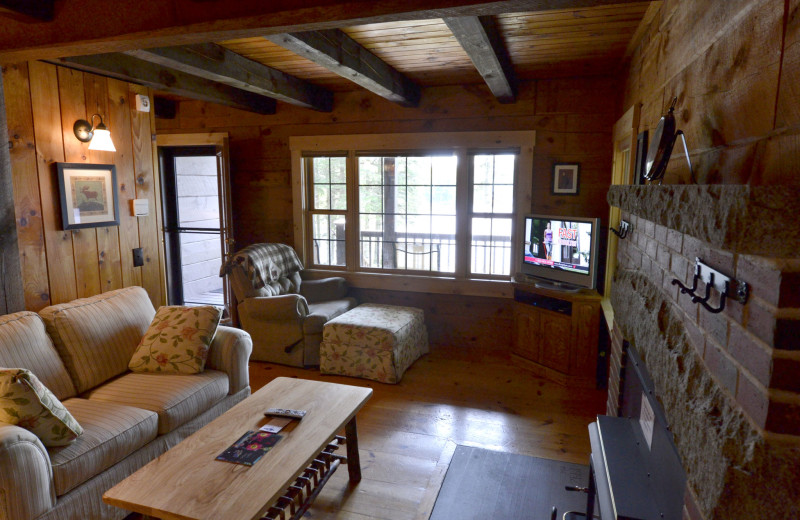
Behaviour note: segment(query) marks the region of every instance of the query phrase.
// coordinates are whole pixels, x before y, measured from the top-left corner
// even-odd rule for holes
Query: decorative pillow
[[[195,374],[201,372],[204,368],[209,348],[219,323],[222,312],[219,308],[212,306],[185,307],[181,306],[161,306],[157,312],[150,326],[138,346],[128,366],[133,372],[157,372]]]
[[[36,435],[46,447],[51,447],[68,445],[84,432],[80,425],[50,390],[45,387],[32,372],[25,369],[0,369],[0,420],[27,429]]]

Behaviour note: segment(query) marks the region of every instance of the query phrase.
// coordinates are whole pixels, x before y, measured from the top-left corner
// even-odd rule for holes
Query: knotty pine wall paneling
[[[7,67],[3,79],[5,92],[7,123],[9,135],[14,201],[20,262],[25,308],[30,309],[48,305],[50,301],[48,286],[43,224],[37,169],[37,160],[34,142],[34,130],[29,83],[29,73],[27,63]]]
[[[611,178],[611,131],[618,108],[618,82],[612,77],[585,77],[522,82],[515,104],[499,104],[484,85],[436,87],[425,88],[418,108],[402,107],[364,91],[336,92],[333,112],[321,113],[280,103],[276,114],[265,116],[207,103],[186,100],[179,103],[176,118],[172,120],[156,119],[158,133],[180,133],[225,131],[230,133],[233,194],[234,230],[238,247],[261,241],[279,241],[292,244],[292,218],[291,167],[288,140],[290,136],[338,134],[511,130],[537,130],[537,140],[534,157],[532,212],[608,218],[608,208],[604,195]],[[550,194],[553,164],[559,162],[581,162],[580,194],[576,196],[554,196]]]
[[[420,105],[415,108],[402,107],[364,91],[336,92],[333,112],[322,113],[278,103],[277,114],[265,116],[202,102],[186,100],[179,102],[175,120],[155,119],[159,134],[228,131],[230,138],[234,233],[237,249],[261,241],[293,243],[291,171],[289,137],[307,135],[514,130],[536,130],[537,137],[532,175],[533,187],[531,212],[608,218],[608,206],[604,197],[611,179],[611,132],[618,110],[620,82],[612,77],[585,77],[522,82],[516,104],[499,104],[483,84],[424,88]],[[353,289],[359,300],[420,307],[424,309],[432,344],[508,349],[511,343],[512,317],[511,299],[359,289]],[[550,194],[553,163],[580,162],[580,194],[576,196],[554,196]]]
[[[12,161],[10,149],[5,147],[0,150],[0,313],[4,314],[18,311],[24,309],[24,291],[21,276],[21,268],[19,260],[18,235],[16,228],[16,210],[13,197],[13,181]],[[0,143],[8,141],[9,145],[13,144],[9,136],[7,124],[3,82],[0,78]]]
[[[665,1],[632,56],[627,72],[623,108],[639,102],[643,104],[640,128],[652,132],[674,97],[678,98],[675,112],[677,127],[685,132],[697,181],[701,183],[752,184],[797,184],[800,180],[796,166],[800,160],[800,99],[797,95],[800,66],[798,0],[737,0],[729,2],[671,0]],[[689,183],[690,178],[682,143],[677,142],[664,179],[664,183]]]
[[[3,79],[14,86],[12,90],[6,89],[7,112],[12,135],[14,195],[26,308],[36,311],[50,304],[56,304],[126,286],[139,285],[146,287],[155,307],[164,304],[163,282],[164,270],[159,250],[162,246],[158,216],[160,209],[151,140],[152,113],[137,114],[131,101],[135,92],[153,95],[148,90],[119,81],[38,62],[29,62],[3,67]],[[60,202],[55,162],[69,162],[93,164],[116,164],[121,225],[66,231],[62,229]],[[100,113],[111,131],[117,153],[91,151],[74,137],[72,127],[76,119],[90,119],[94,113]],[[138,197],[150,199],[150,217],[130,217],[129,200]],[[143,246],[148,261],[144,268],[132,266],[132,250]]]

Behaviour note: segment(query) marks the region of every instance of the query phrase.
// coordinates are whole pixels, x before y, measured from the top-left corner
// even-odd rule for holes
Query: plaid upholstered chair
[[[357,306],[355,299],[346,297],[347,285],[343,278],[335,277],[318,280],[307,280],[303,278],[303,266],[294,250],[287,245],[274,243],[262,243],[249,246],[234,254],[222,269],[221,276],[228,275],[237,301],[241,327],[251,335],[253,344],[251,359],[301,367],[319,365],[319,349],[324,324],[331,319]]]

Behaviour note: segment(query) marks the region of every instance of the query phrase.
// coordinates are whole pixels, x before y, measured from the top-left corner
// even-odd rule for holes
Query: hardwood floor
[[[398,385],[389,385],[355,378],[321,375],[318,370],[307,370],[260,362],[250,361],[250,381],[253,392],[276,377],[297,377],[373,388],[374,395],[357,416],[360,454],[363,479],[351,488],[345,468],[334,473],[304,518],[332,520],[428,520],[455,448],[459,444],[583,464],[587,464],[590,450],[587,425],[605,410],[605,391],[568,388],[539,378],[512,364],[507,351],[434,346],[430,353],[413,364]],[[141,515],[132,514],[125,520],[140,520]]]
[[[337,471],[323,490],[305,518],[359,520],[376,519],[397,520],[428,519],[455,447],[459,444],[584,464],[588,463],[589,449],[587,425],[605,409],[605,391],[566,388],[539,378],[512,364],[506,352],[433,346],[431,353],[416,362],[405,374],[400,385],[389,385],[353,378],[320,375],[319,371],[299,369],[259,362],[250,362],[251,387],[255,390],[278,376],[297,377],[374,388],[374,395],[357,417],[363,480],[355,487],[348,486],[347,471]]]

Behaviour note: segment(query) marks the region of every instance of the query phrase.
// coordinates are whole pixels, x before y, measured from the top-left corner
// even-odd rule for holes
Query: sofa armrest
[[[247,298],[239,305],[238,309],[240,314],[247,314],[250,319],[261,321],[276,321],[281,322],[294,320],[299,321],[309,314],[308,304],[306,300],[303,296],[295,294],[287,294],[279,296]]]
[[[252,340],[249,333],[240,329],[224,326],[219,326],[211,344],[206,363],[207,367],[225,372],[229,379],[229,394],[232,395],[249,386],[248,362],[252,351]]]
[[[345,297],[348,289],[347,283],[345,279],[341,277],[331,277],[317,280],[303,280],[300,289],[300,293],[310,302],[316,302],[330,300],[340,299]]]
[[[9,520],[27,520],[38,517],[55,506],[56,500],[51,462],[48,453],[38,438],[28,430],[6,423],[0,423],[0,517]]]

